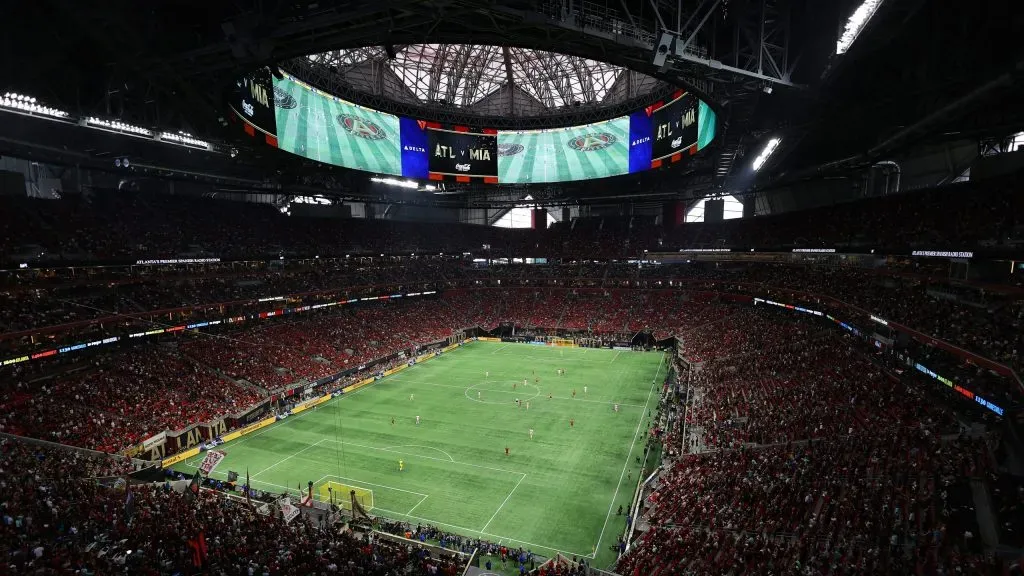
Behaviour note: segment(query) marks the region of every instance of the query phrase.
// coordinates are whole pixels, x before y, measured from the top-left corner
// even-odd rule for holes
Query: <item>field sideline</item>
[[[280,492],[332,480],[374,490],[374,514],[436,525],[448,530],[526,548],[549,556],[555,551],[596,559],[596,566],[608,566],[615,558],[609,547],[624,527],[624,518],[616,515],[618,504],[627,509],[640,468],[637,462],[664,369],[661,353],[547,347],[518,344],[474,342],[222,446],[227,456],[212,476],[224,478],[231,469],[244,481],[247,467],[254,488]],[[202,454],[174,467],[192,473]]]

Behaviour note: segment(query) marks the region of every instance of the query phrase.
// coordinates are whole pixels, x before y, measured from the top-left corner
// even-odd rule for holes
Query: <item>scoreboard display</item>
[[[687,152],[698,143],[698,99],[690,93],[683,93],[668,103],[654,109],[652,115],[652,162],[665,159],[679,153]]]
[[[275,102],[278,144],[281,149],[314,160],[333,165],[385,174],[403,175],[399,117],[354,104],[327,94],[287,75],[282,79],[274,78]]]
[[[499,157],[498,182],[529,183],[557,182],[600,178],[629,173],[630,169],[630,117],[621,117],[608,121],[566,128],[525,131],[501,131],[498,135]]]
[[[257,131],[264,133],[268,144],[310,159],[347,168],[423,180],[478,180],[488,183],[527,184],[595,179],[637,172],[681,161],[714,142],[717,118],[713,109],[693,94],[679,90],[665,103],[659,102],[628,115],[591,124],[539,130],[498,130],[445,124],[389,114],[337,98],[285,73],[271,74],[270,68],[262,68],[238,80],[229,96],[231,109],[246,123],[246,131],[255,136]]]
[[[492,179],[498,176],[497,132],[472,131],[464,127],[445,128],[429,122],[426,127],[428,145],[427,150],[429,156],[428,167],[431,176],[448,176]]]
[[[275,99],[274,90],[269,69],[264,67],[237,80],[230,105],[237,115],[249,125],[260,131],[272,136],[276,136]]]

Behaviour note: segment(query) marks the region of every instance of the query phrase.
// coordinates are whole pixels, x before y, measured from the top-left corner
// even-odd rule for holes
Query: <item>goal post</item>
[[[329,480],[324,482],[319,486],[317,491],[320,501],[334,504],[343,509],[351,512],[353,507],[353,499],[367,512],[374,508],[374,497],[373,490],[349,484]]]

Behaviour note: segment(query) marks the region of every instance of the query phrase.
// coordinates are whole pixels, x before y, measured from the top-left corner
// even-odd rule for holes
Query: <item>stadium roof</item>
[[[391,55],[384,45],[330,51],[307,56],[309,62],[325,67],[337,75],[339,80],[357,91],[372,93],[402,102],[460,108],[469,111],[487,111],[487,100],[500,98],[501,94],[514,90],[517,98],[529,101],[506,109],[523,115],[542,114],[567,107],[598,106],[617,103],[648,94],[663,83],[653,77],[611,64],[581,57],[528,48],[478,44],[410,44],[394,46]]]

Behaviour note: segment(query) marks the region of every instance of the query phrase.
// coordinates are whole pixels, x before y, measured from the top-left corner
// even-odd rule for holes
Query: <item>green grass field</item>
[[[615,558],[609,547],[624,527],[624,518],[616,515],[618,505],[627,508],[640,470],[634,459],[641,453],[648,420],[647,409],[654,409],[664,368],[661,353],[546,347],[518,344],[474,342],[222,446],[227,456],[213,475],[223,478],[232,469],[244,479],[247,468],[254,488],[277,492],[314,482],[317,488],[327,480],[373,489],[374,507],[371,513],[414,522],[430,523],[450,531],[524,547],[550,557],[554,552],[595,558],[597,566],[608,566]],[[202,455],[175,466],[179,470],[193,472]],[[523,400],[523,408],[516,408],[515,398]],[[557,376],[556,369],[564,368],[567,375]],[[398,460],[403,460],[406,468],[400,473]]]

